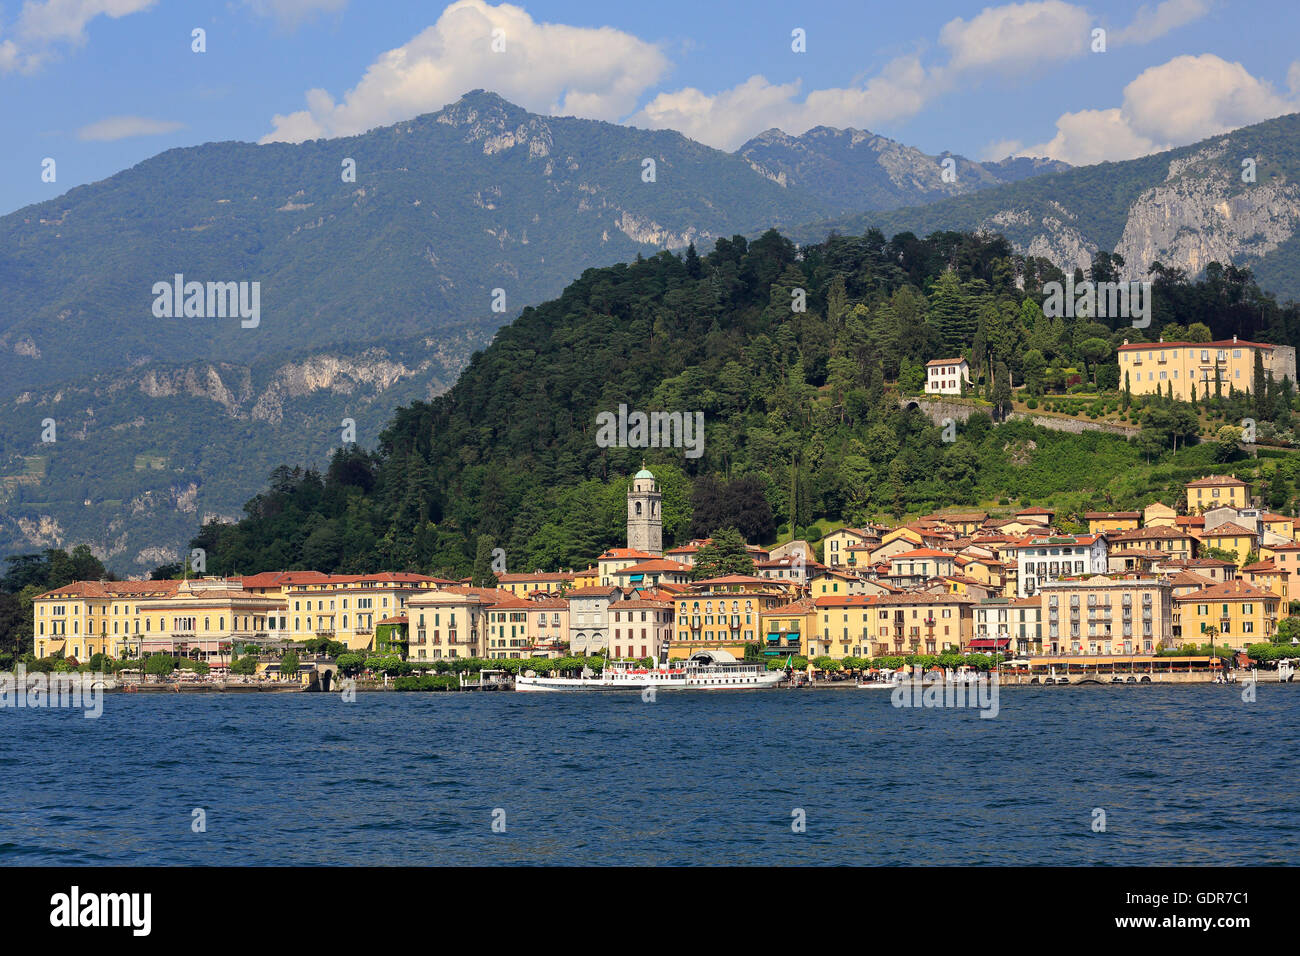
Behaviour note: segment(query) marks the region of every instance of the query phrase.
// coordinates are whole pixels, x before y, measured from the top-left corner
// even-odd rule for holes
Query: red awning
[[[984,638],[970,640],[968,647],[972,649],[985,649],[992,650],[1008,648],[1010,644],[1010,638],[1004,638],[992,639]]]

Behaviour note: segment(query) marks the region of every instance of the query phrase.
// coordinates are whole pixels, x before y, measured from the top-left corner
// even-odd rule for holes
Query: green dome
[[[634,480],[646,478],[651,479],[655,478],[649,470],[643,468],[634,476]]]

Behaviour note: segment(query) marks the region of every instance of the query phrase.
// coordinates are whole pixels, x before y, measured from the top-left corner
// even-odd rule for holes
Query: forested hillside
[[[958,234],[840,237],[800,250],[773,230],[755,241],[721,239],[707,256],[667,254],[585,273],[556,299],[528,310],[474,358],[450,393],[399,409],[375,449],[339,453],[325,475],[281,468],[238,525],[207,525],[194,543],[207,549],[209,570],[407,568],[465,574],[484,540],[505,548],[512,570],[583,566],[603,548],[623,541],[625,481],[645,457],[665,487],[666,540],[734,524],[758,540],[770,539],[778,522],[800,528],[819,518],[840,520],[1005,499],[1062,499],[1118,507],[1156,490],[1169,494],[1184,474],[1233,457],[1230,443],[1172,451],[1190,437],[1170,402],[1132,399],[1131,419],[1144,425],[1139,443],[1100,434],[1068,435],[976,414],[951,443],[920,413],[900,411],[899,394],[919,388],[925,360],[961,352],[972,359],[995,415],[1011,401],[1010,381],[1041,393],[1052,371],[1067,367],[1114,381],[1113,349],[1124,338],[1240,335],[1294,344],[1300,315],[1259,292],[1246,272],[1214,268],[1208,280],[1192,284],[1176,274],[1159,277],[1152,328],[1046,318],[1039,307],[1041,282],[1062,277],[1048,262],[1016,256],[1003,238]],[[671,449],[603,448],[596,443],[596,415],[622,405],[641,410],[704,412],[707,440],[700,458]],[[1279,428],[1291,428],[1292,383],[1277,383],[1260,414]],[[1214,398],[1224,416],[1236,415],[1244,396]],[[1103,279],[1114,266],[1101,255],[1093,275]],[[801,289],[807,311],[794,309]]]

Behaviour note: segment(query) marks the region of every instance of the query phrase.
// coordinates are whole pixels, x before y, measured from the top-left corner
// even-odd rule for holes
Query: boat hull
[[[705,676],[686,680],[646,680],[624,679],[612,681],[575,678],[517,677],[515,683],[516,692],[642,692],[647,689],[679,691],[686,690],[750,690],[775,688],[780,682],[783,676],[777,673],[754,678],[730,679]]]

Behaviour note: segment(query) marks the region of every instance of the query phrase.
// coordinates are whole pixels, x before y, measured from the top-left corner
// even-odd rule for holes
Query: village
[[[959,654],[1060,663],[1132,660],[1173,653],[1229,656],[1286,638],[1290,578],[1300,558],[1295,520],[1254,506],[1247,482],[1217,474],[1186,484],[1187,515],[1156,501],[1142,511],[1086,513],[1087,533],[1063,534],[1048,508],[1028,507],[999,518],[977,511],[936,512],[897,526],[838,527],[816,544],[794,539],[769,548],[744,544],[752,572],[699,577],[696,559],[710,538],[662,548],[662,497],[653,473],[643,467],[628,483],[627,546],[608,549],[584,570],[501,572],[492,587],[406,572],[346,576],[301,570],[149,581],[80,581],[34,598],[35,656],[82,663],[98,655],[122,661],[165,655],[223,670],[238,656],[261,655],[270,665],[287,649],[332,647],[343,653],[396,656],[418,667],[441,669],[455,660],[529,661],[602,655],[613,660],[675,661],[703,652],[823,670],[864,667],[871,660]]]

